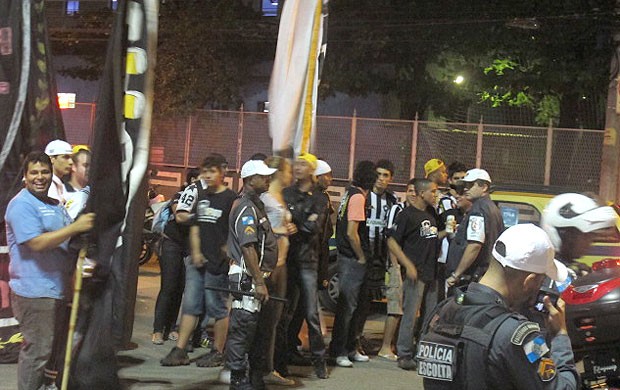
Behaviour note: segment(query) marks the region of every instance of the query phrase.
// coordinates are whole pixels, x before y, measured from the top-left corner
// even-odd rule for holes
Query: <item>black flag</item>
[[[58,104],[45,16],[44,0],[28,0],[20,1],[0,0],[0,232],[0,261],[7,261],[4,227],[4,215],[8,202],[21,188],[21,163],[23,156],[34,150],[43,150],[46,144],[53,139],[64,138],[63,124]]]
[[[158,0],[119,0],[109,44],[97,107],[94,130],[93,157],[90,173],[91,195],[86,209],[97,213],[95,229],[90,234],[91,247],[89,254],[98,264],[95,277],[84,286],[84,306],[81,311],[78,326],[81,342],[71,368],[71,389],[119,389],[115,351],[127,346],[131,338],[137,285],[138,267],[137,259],[140,248],[146,198],[144,178],[148,163],[157,28]]]

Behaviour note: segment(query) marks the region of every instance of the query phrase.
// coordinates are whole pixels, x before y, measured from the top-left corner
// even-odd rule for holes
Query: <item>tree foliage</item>
[[[575,117],[575,107],[583,97],[593,99],[605,96],[610,54],[610,32],[615,22],[613,15],[614,0],[545,2],[527,2],[512,0],[473,0],[466,2],[451,0],[420,1],[412,0],[339,0],[330,6],[330,54],[326,65],[324,93],[339,91],[360,96],[373,92],[394,94],[401,103],[401,118],[412,118],[415,112],[423,113],[429,109],[449,117],[455,110],[475,104],[526,106],[538,113],[537,122],[546,121],[550,118],[566,126],[583,125],[583,121]],[[461,85],[455,85],[452,81],[459,73],[467,80]]]

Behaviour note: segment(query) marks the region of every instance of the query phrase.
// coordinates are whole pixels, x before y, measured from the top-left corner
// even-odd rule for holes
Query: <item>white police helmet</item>
[[[612,207],[599,205],[595,200],[585,195],[574,193],[567,193],[556,196],[552,199],[542,213],[541,226],[548,235],[557,251],[560,250],[562,242],[558,229],[570,227],[575,228],[584,233],[588,233],[598,230],[615,226],[618,215]]]

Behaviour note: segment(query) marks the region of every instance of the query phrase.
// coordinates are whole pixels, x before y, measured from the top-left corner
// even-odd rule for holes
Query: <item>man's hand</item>
[[[269,299],[269,295],[268,290],[264,283],[260,283],[262,284],[255,284],[255,289],[254,296],[262,302],[264,303],[268,301]]]
[[[285,225],[287,231],[286,235],[289,236],[294,234],[298,232],[297,226],[294,223],[290,222],[286,222]]]
[[[446,286],[448,287],[452,287],[458,282],[459,278],[455,273],[452,273],[446,280]]]
[[[96,213],[87,213],[79,216],[73,223],[74,228],[76,231],[76,233],[81,233],[89,231],[93,228],[95,221]]]
[[[550,332],[552,336],[560,334],[568,334],[566,325],[565,314],[565,302],[560,298],[558,300],[556,305],[553,305],[549,296],[545,296],[543,300],[545,307],[549,312],[549,313],[546,319],[546,325]]]
[[[417,270],[415,266],[411,265],[406,267],[406,275],[410,280],[415,282],[418,278],[418,274]]]
[[[192,253],[192,255],[191,256],[193,265],[197,268],[199,268],[203,267],[205,262],[207,261],[203,254],[199,252],[197,253]]]

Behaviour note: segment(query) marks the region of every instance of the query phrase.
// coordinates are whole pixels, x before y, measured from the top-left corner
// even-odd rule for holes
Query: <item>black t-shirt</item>
[[[436,220],[432,215],[413,206],[409,206],[399,213],[394,224],[387,232],[388,236],[394,238],[398,243],[407,257],[414,263],[419,274],[420,279],[424,282],[432,281],[435,277],[435,270],[437,261],[438,249],[438,230]]]
[[[171,218],[165,227],[164,232],[165,235],[179,245],[181,245],[186,251],[188,244],[188,237],[189,227],[186,225],[181,225],[177,223],[172,212],[171,213]],[[172,207],[173,205],[178,204],[182,192],[177,192],[171,200],[169,207]]]
[[[207,261],[205,265],[207,270],[213,274],[218,274],[227,273],[229,264],[226,247],[229,225],[229,216],[233,203],[237,197],[236,193],[229,189],[223,191],[218,193],[212,193],[208,192],[199,185],[198,190],[197,202],[195,206],[196,222],[200,229],[200,234],[201,250]]]

